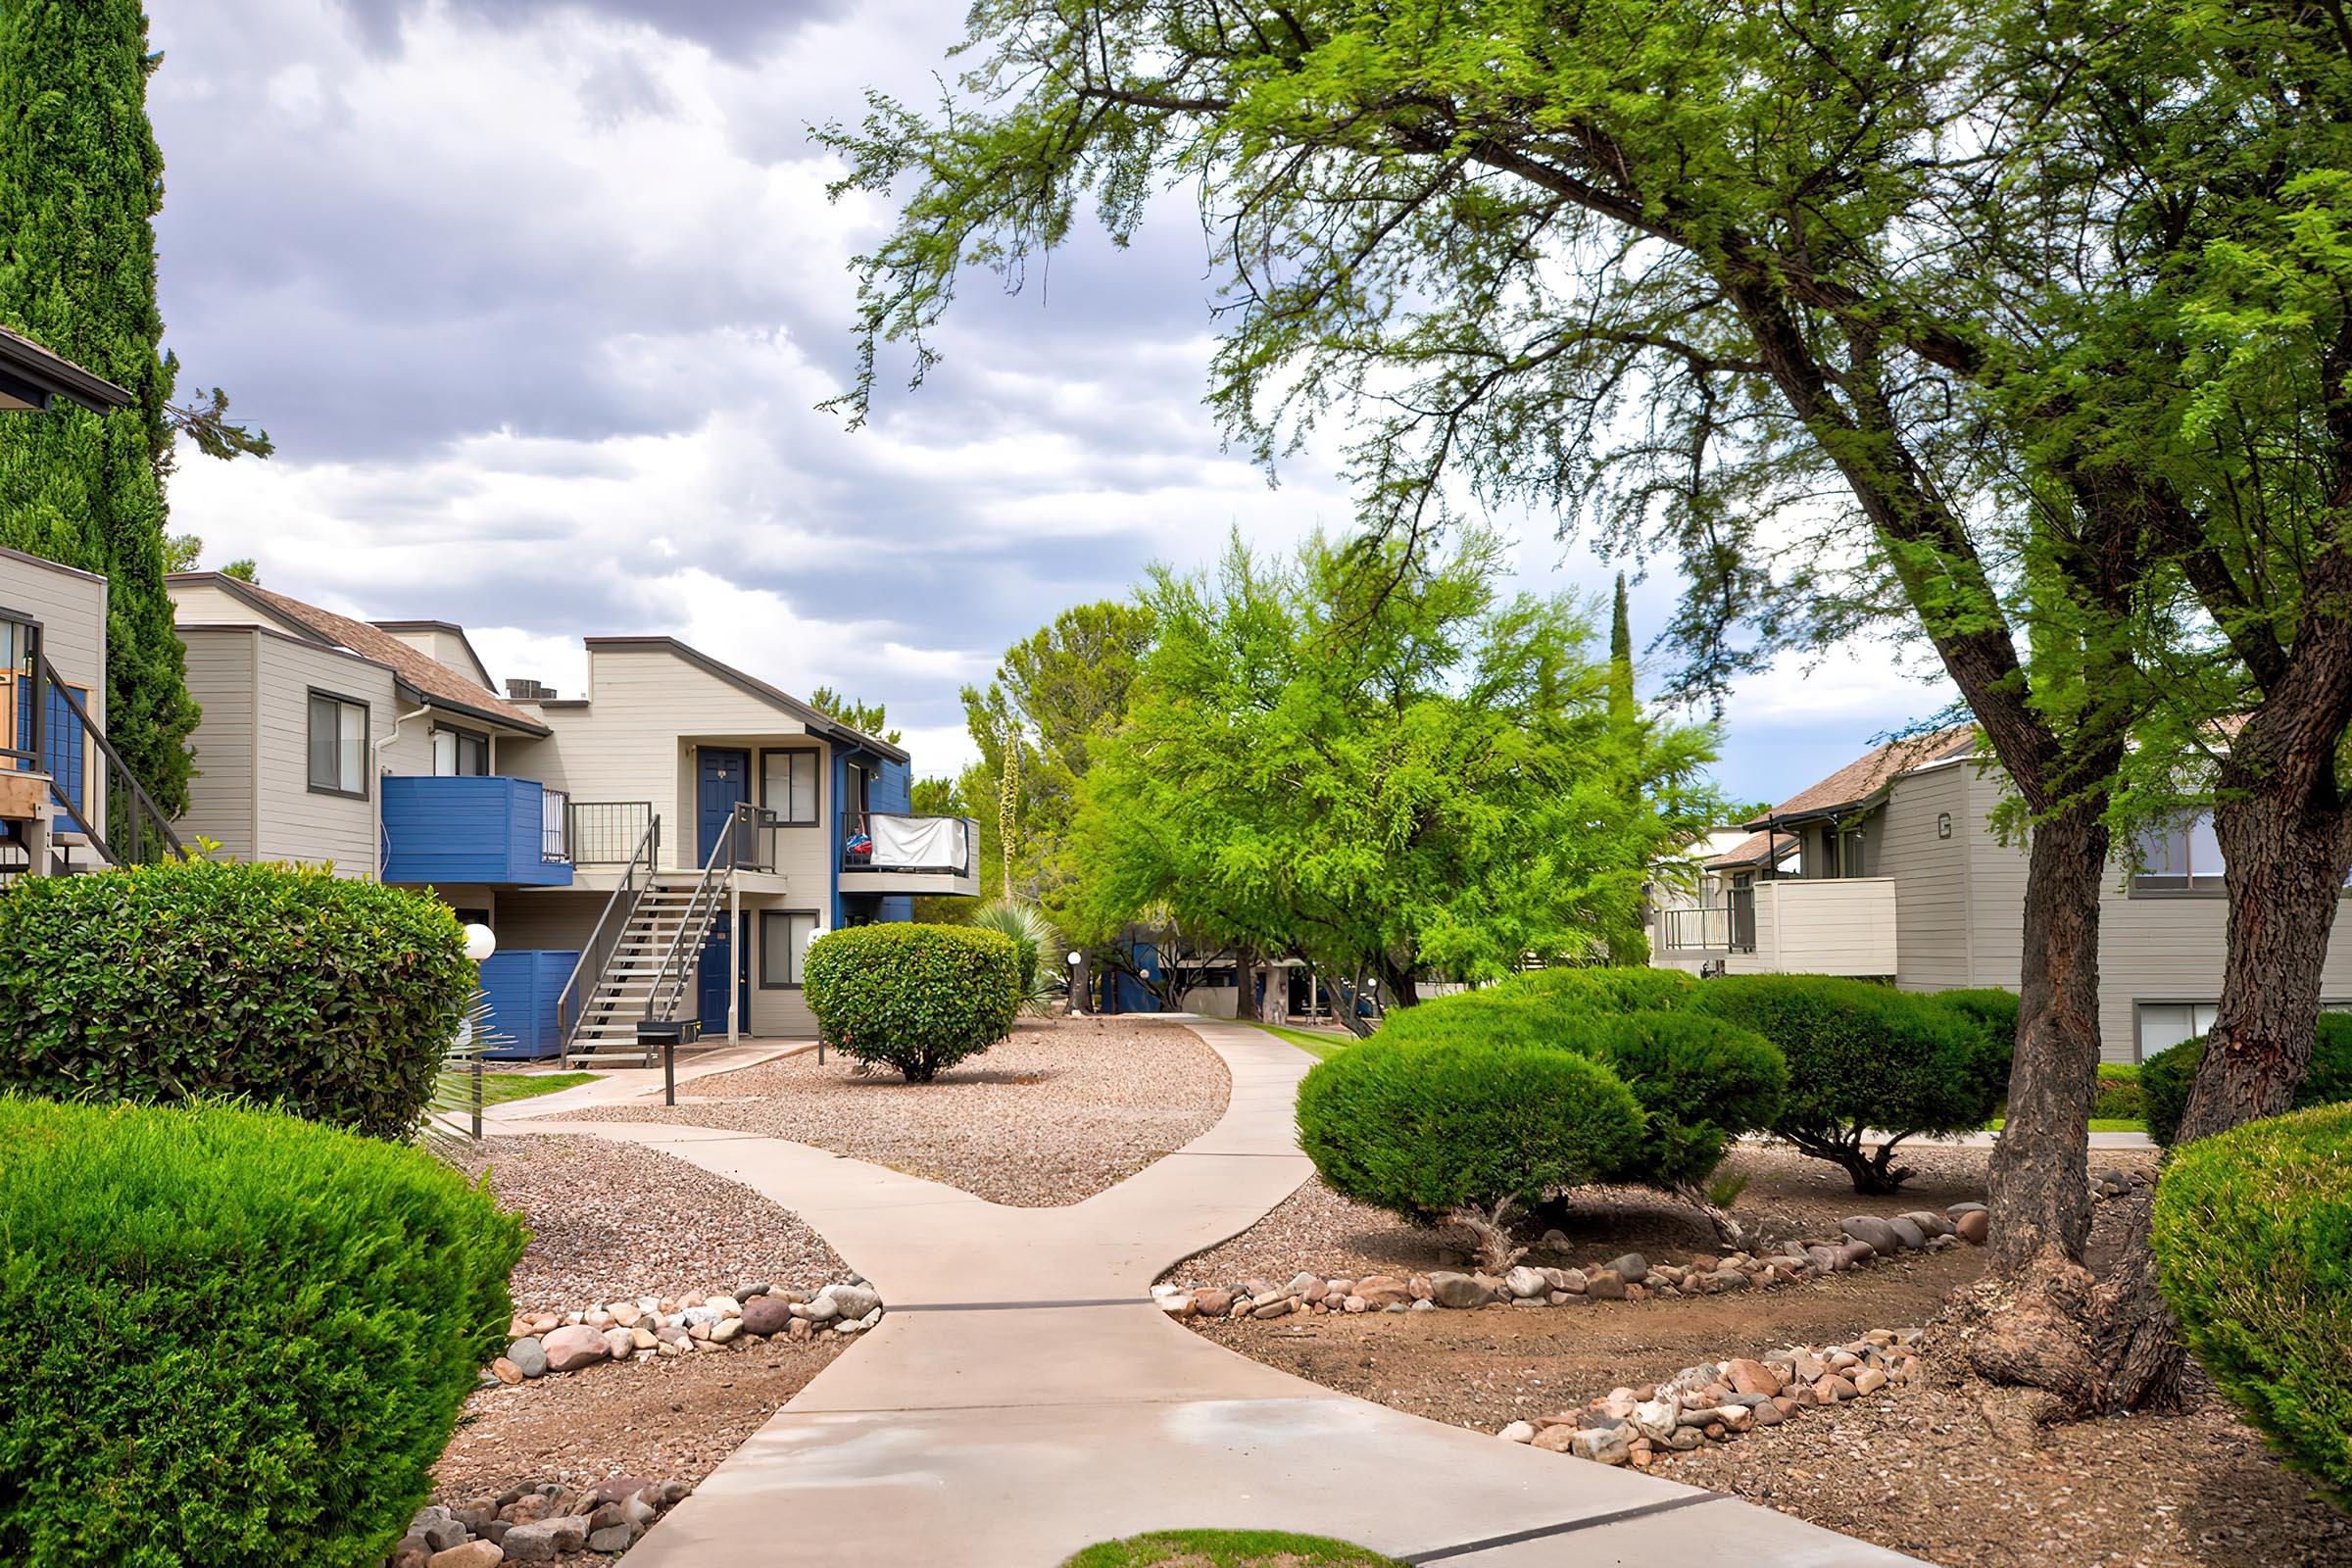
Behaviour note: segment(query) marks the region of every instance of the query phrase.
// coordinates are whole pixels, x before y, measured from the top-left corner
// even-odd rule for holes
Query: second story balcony
[[[1895,881],[1889,877],[1766,879],[1731,892],[1720,931],[1728,951],[1724,966],[1728,973],[1810,973],[1867,977],[1891,976],[1897,972],[1897,909]]]
[[[573,875],[565,794],[529,780],[496,776],[389,775],[381,779],[382,827],[385,846],[381,879],[389,884],[571,886]]]
[[[838,887],[845,893],[978,895],[977,825],[972,818],[857,811],[844,816]]]

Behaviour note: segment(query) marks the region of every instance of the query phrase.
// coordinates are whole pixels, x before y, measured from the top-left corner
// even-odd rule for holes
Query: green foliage
[[[903,740],[901,732],[888,726],[886,705],[865,703],[848,698],[828,686],[820,685],[809,694],[809,706],[861,733],[895,746]]]
[[[1931,994],[1934,1002],[1964,1016],[1981,1041],[1975,1055],[1979,1080],[1994,1105],[2006,1100],[2009,1075],[2016,1043],[2021,1004],[2019,995],[1998,987],[1953,989]],[[2135,1110],[2099,1113],[2121,1117],[2138,1114]]]
[[[2168,1149],[2175,1141],[2203,1056],[2204,1041],[2200,1036],[2164,1051],[2139,1064],[2139,1083],[2149,1136]],[[2305,1074],[2292,1099],[2290,1109],[2352,1102],[2352,1013],[2323,1012],[2319,1017],[2312,1054]]]
[[[2339,1508],[2352,1509],[2352,1105],[2332,1104],[2246,1125],[2190,1145],[2171,1158],[2157,1190],[2150,1241],[2159,1262],[2161,1286],[2196,1360],[2292,1468],[2318,1481]]]
[[[1178,1530],[1153,1533],[1090,1546],[1065,1561],[1063,1568],[1402,1568],[1392,1558],[1331,1539],[1268,1531]]]
[[[1385,999],[1409,1004],[1418,972],[1490,980],[1511,972],[1528,953],[1582,959],[1640,940],[1640,914],[1654,858],[1703,828],[1717,803],[1701,776],[1709,733],[1642,721],[1630,732],[1609,718],[1606,666],[1590,657],[1588,629],[1571,601],[1502,595],[1504,558],[1494,540],[1474,537],[1442,562],[1425,562],[1389,543],[1314,537],[1289,562],[1260,561],[1236,541],[1212,580],[1158,574],[1146,597],[1159,634],[1131,695],[1126,726],[1096,747],[1074,837],[1085,869],[1064,927],[1090,944],[1157,909],[1205,948],[1233,944],[1304,956],[1327,976],[1374,976]]]
[[[1691,977],[1679,971],[1632,968],[1548,969],[1392,1013],[1376,1040],[1440,1048],[1459,1045],[1513,1046],[1573,1052],[1604,1065],[1631,1090],[1645,1115],[1642,1134],[1624,1142],[1604,1174],[1607,1179],[1687,1191],[1706,1182],[1733,1139],[1772,1124],[1787,1085],[1788,1067],[1779,1049],[1747,1029],[1697,1012],[1662,1010],[1686,1004],[1699,989]]]
[[[384,1138],[405,1138],[416,1128],[478,980],[452,911],[435,899],[309,867],[187,860],[72,877],[21,879],[0,898],[0,1085],[62,1099],[163,1101],[196,1097],[238,1097]]]
[[[0,1446],[10,1485],[0,1494],[0,1559],[33,1568],[205,1568],[229,1561],[261,1568],[375,1568],[430,1491],[430,1474],[482,1365],[498,1351],[511,1311],[506,1280],[527,1238],[518,1219],[423,1153],[274,1114],[212,1105],[167,1108],[62,1104],[0,1097],[0,1310],[13,1327],[0,1341],[0,1381],[9,1391]]]
[[[965,927],[890,922],[831,931],[809,946],[805,974],[805,996],[827,1041],[854,1059],[897,1068],[908,1082],[929,1082],[942,1070],[998,1043],[1009,1033],[1021,1001],[1019,947],[1002,932]]]
[[[1300,1083],[1297,1111],[1301,1145],[1327,1183],[1344,1196],[1424,1223],[1461,1212],[1494,1213],[1508,1204],[1531,1205],[1549,1193],[1591,1182],[1616,1166],[1622,1149],[1642,1136],[1642,1112],[1631,1093],[1606,1066],[1575,1052],[1491,1040],[1402,1044],[1376,1036],[1320,1062]]]
[[[163,580],[166,517],[160,478],[171,454],[170,401],[177,363],[162,353],[152,220],[161,207],[163,165],[145,111],[147,81],[154,63],[140,0],[25,0],[0,9],[0,321],[132,392],[130,406],[103,416],[76,409],[0,417],[0,544],[108,576],[108,662],[104,723],[118,751],[169,814],[185,810],[190,767],[186,740],[198,718]]]
[[[1929,997],[1848,978],[1773,973],[1720,978],[1698,986],[1691,1006],[1752,1030],[1779,1048],[1788,1061],[1788,1089],[1771,1131],[1803,1152],[1846,1168],[1860,1191],[1891,1190],[1907,1174],[1890,1165],[1893,1145],[1905,1137],[1974,1131],[1984,1124],[1998,1101],[1997,1091],[1983,1065],[1985,1038],[1968,1014]],[[1860,1153],[1865,1129],[1890,1134],[1875,1158]]]
[[[1016,947],[1021,1003],[1033,1011],[1043,1012],[1058,993],[1057,981],[1061,964],[1061,938],[1051,921],[1034,906],[1007,899],[992,900],[972,914],[968,923],[976,929],[995,931],[1012,940]]]

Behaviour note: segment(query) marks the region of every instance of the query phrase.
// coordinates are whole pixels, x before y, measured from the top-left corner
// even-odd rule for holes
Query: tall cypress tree
[[[146,87],[155,65],[140,0],[0,0],[0,320],[132,392],[132,405],[103,416],[76,409],[0,418],[0,543],[109,577],[109,646],[106,728],[126,761],[168,812],[184,808],[190,768],[186,738],[198,720],[163,579],[166,515],[162,482],[172,449],[169,407],[177,366],[163,353],[152,220],[161,207],[163,161],[145,111]]]

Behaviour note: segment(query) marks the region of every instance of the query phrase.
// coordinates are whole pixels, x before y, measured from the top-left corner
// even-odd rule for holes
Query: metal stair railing
[[[650,815],[618,884],[608,900],[557,1003],[561,1066],[569,1069],[578,1033],[585,1021],[609,965],[653,880],[658,864],[662,824],[658,815]]]
[[[773,824],[773,812],[739,802],[731,810],[727,826],[716,838],[647,999],[643,1021],[650,1024],[673,1020],[688,978],[688,958],[699,958],[711,920],[716,917],[719,894],[737,869],[762,869],[768,858],[759,853],[763,828]],[[743,851],[747,844],[753,851],[747,858]]]
[[[119,815],[124,827],[112,838],[92,825],[80,808],[51,777],[51,793],[73,822],[109,865],[145,863],[151,847],[148,835],[153,833],[155,844],[173,858],[184,854],[184,848],[162,811],[77,698],[43,654],[39,661],[42,690],[35,692],[36,703],[52,693],[60,699],[98,752],[110,822]]]

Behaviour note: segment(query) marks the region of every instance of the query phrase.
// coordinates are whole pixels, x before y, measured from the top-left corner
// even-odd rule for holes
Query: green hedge
[[[429,1493],[430,1473],[481,1366],[498,1351],[511,1309],[505,1282],[527,1238],[518,1220],[425,1153],[286,1116],[219,1106],[70,1105],[0,1096],[1,1382],[9,1396],[0,1411],[0,1561],[36,1567],[215,1568],[375,1568]]]
[[[2175,1141],[2202,1056],[2204,1042],[2201,1036],[2172,1048],[2140,1063],[2139,1082],[2149,1134],[2158,1144],[2169,1148]],[[2291,1109],[2352,1102],[2352,1013],[2323,1012],[2319,1019],[2310,1065],[2293,1099]]]
[[[2246,1125],[2188,1146],[2171,1158],[2157,1192],[2151,1236],[2163,1291],[2197,1360],[2292,1467],[2316,1479],[2342,1508],[2352,1496],[2352,1106],[2336,1103]]]
[[[1703,983],[1694,994],[1692,1007],[1749,1028],[1778,1047],[1788,1060],[1788,1087],[1771,1130],[1804,1152],[1840,1165],[1861,1192],[1892,1192],[1908,1173],[1892,1164],[1894,1148],[1905,1137],[1973,1131],[1984,1125],[2000,1096],[1985,1054],[1998,1047],[1965,1012],[1929,995],[1906,993],[1861,980],[1810,975],[1775,974],[1728,977]],[[1862,1133],[1870,1128],[1891,1136],[1872,1153],[1865,1153]]]
[[[1733,1139],[1772,1123],[1787,1083],[1787,1066],[1779,1050],[1752,1032],[1702,1014],[1653,1009],[1689,1002],[1696,982],[1677,970],[1592,968],[1543,971],[1394,1012],[1376,1037],[1400,1044],[1522,1045],[1572,1052],[1603,1064],[1631,1090],[1645,1115],[1642,1133],[1624,1144],[1606,1178],[1672,1189],[1705,1181]]]
[[[59,1099],[164,1101],[197,1097],[241,1098],[381,1137],[404,1138],[417,1125],[431,1097],[436,1072],[478,982],[452,910],[428,897],[310,868],[189,860],[80,876],[22,879],[0,899],[0,1086]]]
[[[1955,989],[1930,994],[1931,1002],[1963,1016],[1979,1034],[1979,1047],[1975,1055],[1976,1071],[1989,1097],[1988,1107],[1997,1106],[2006,1099],[2009,1075],[2017,1035],[2021,1003],[2018,993],[1995,987]]]
[[[1574,1052],[1479,1040],[1410,1044],[1390,1040],[1383,1033],[1324,1060],[1301,1081],[1296,1107],[1301,1145],[1327,1183],[1344,1196],[1424,1223],[1466,1209],[1491,1214],[1505,1202],[1533,1204],[1554,1190],[1592,1182],[1615,1165],[1624,1147],[1642,1136],[1642,1114],[1631,1092],[1606,1066]]]
[[[1021,1001],[1019,953],[1011,937],[971,927],[896,922],[847,928],[828,933],[809,947],[805,975],[806,997],[826,1041],[854,1059],[898,1068],[909,1082],[928,1082],[940,1071],[998,1043],[1009,1033]]]

